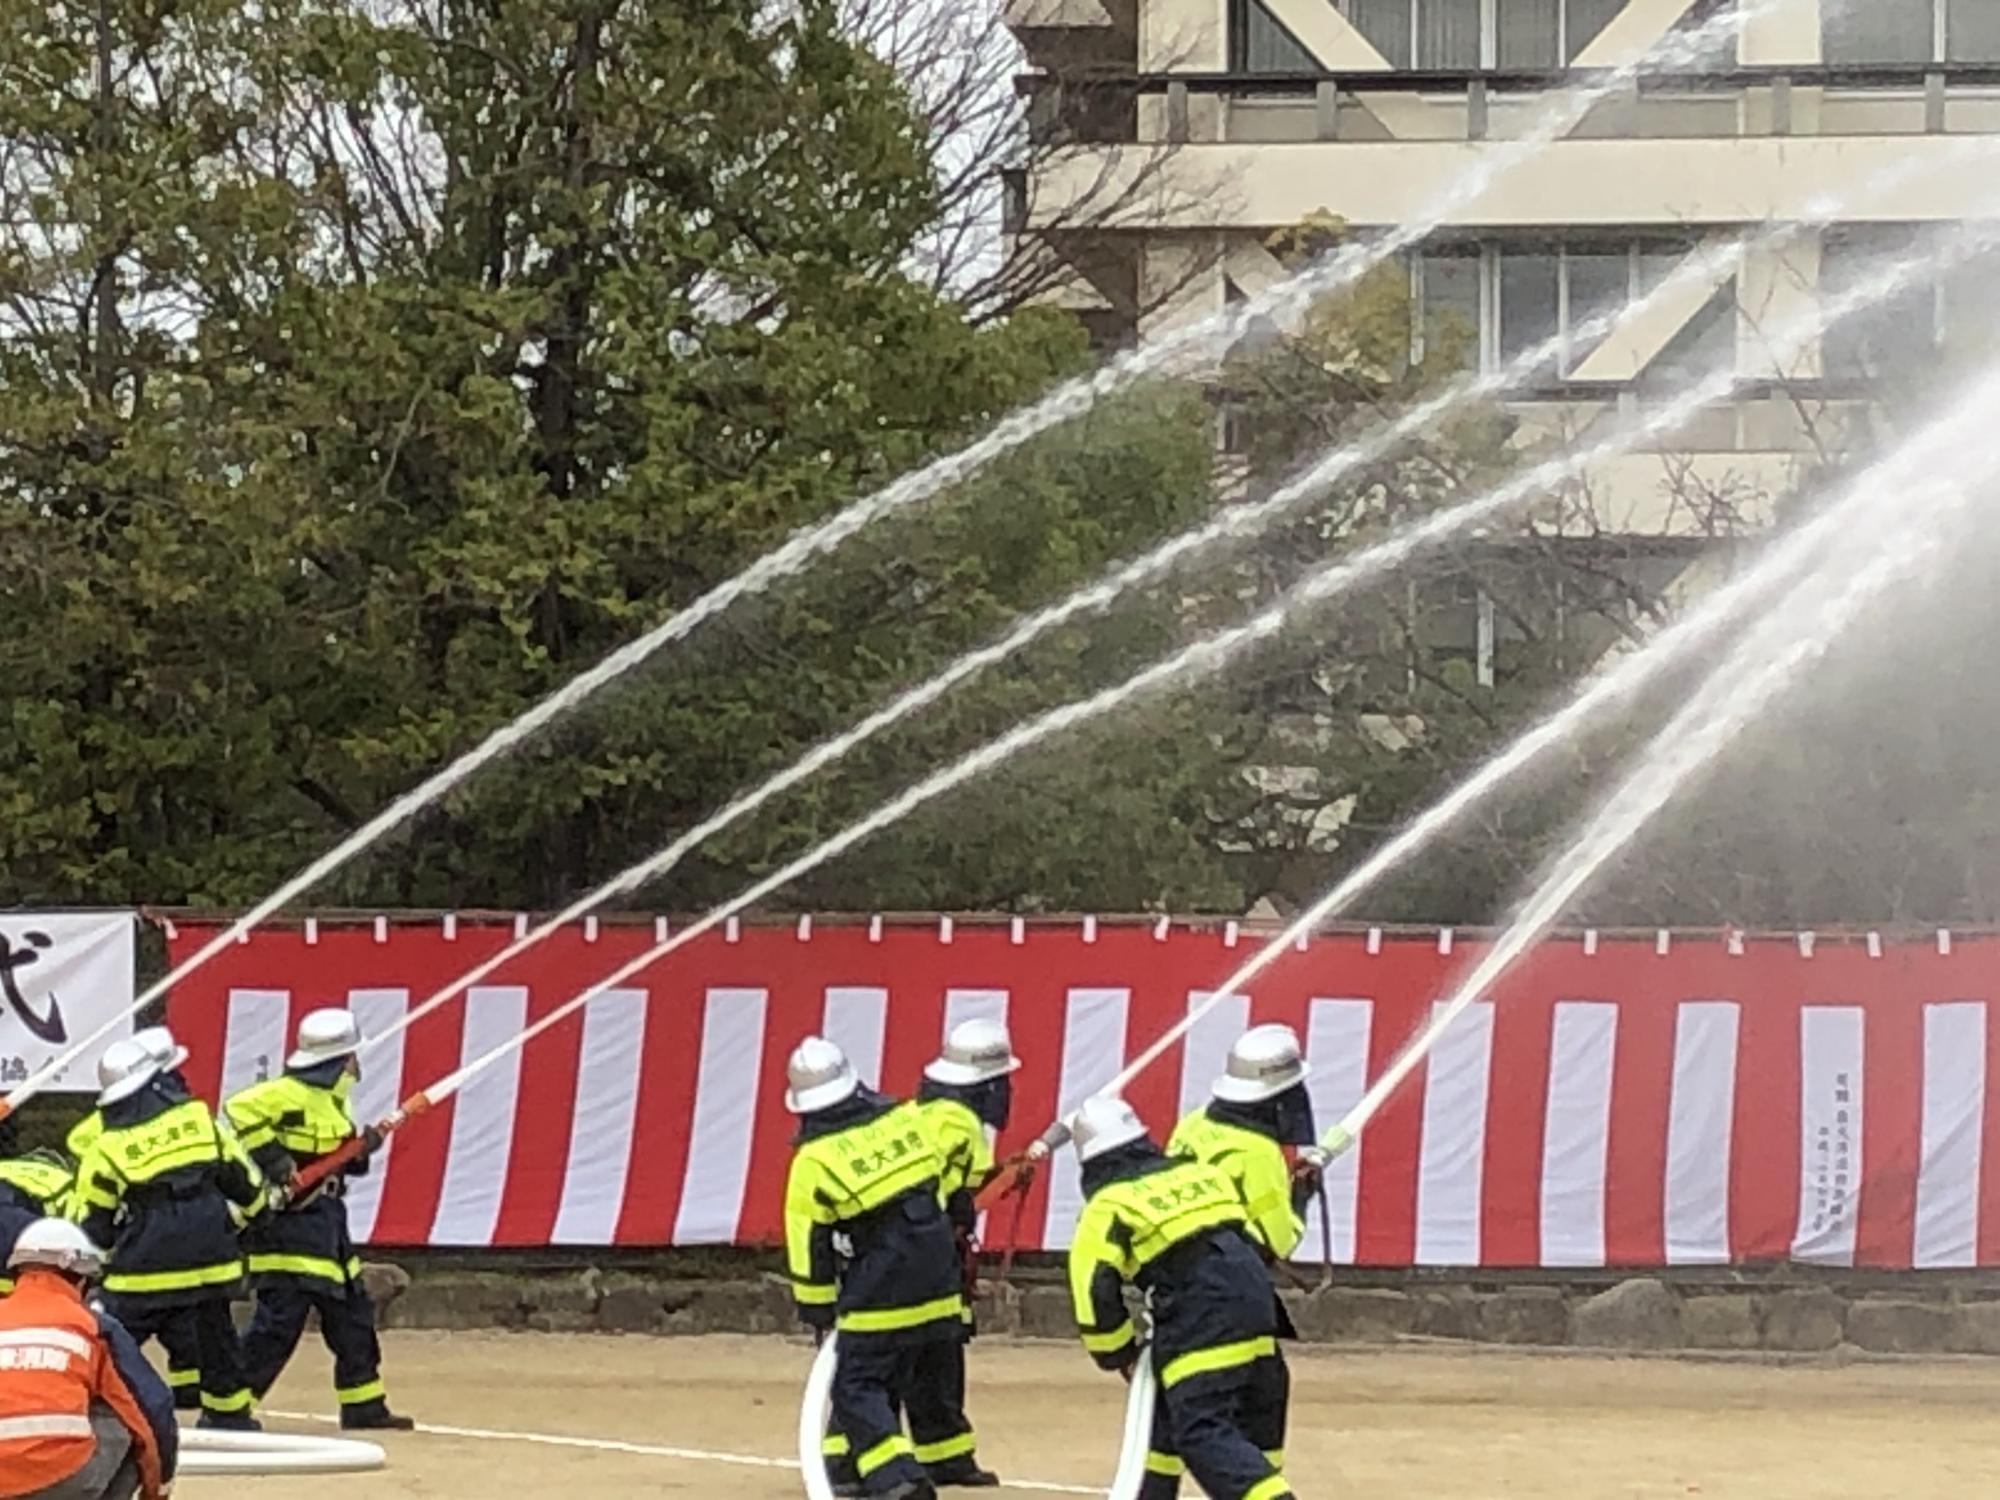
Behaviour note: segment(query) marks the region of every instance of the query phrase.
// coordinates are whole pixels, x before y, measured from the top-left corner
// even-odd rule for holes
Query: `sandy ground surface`
[[[2000,1494],[2000,1363],[1953,1362],[1791,1367],[1462,1351],[1296,1353],[1289,1472],[1302,1497],[1363,1496],[1418,1500],[1659,1500],[1700,1494],[1710,1500],[1905,1500]],[[391,1467],[375,1475],[281,1479],[189,1479],[176,1489],[182,1500],[279,1494],[294,1500],[511,1500],[515,1497],[615,1500],[714,1492],[748,1500],[793,1500],[803,1492],[788,1468],[808,1346],[776,1339],[390,1333],[385,1363],[394,1401],[429,1425],[465,1430],[391,1436]],[[1103,1483],[1112,1469],[1124,1389],[1071,1345],[991,1342],[973,1346],[973,1407],[984,1458],[1026,1494]],[[327,1356],[307,1347],[269,1403],[274,1413],[331,1410]],[[305,1421],[279,1418],[273,1428],[326,1431]]]

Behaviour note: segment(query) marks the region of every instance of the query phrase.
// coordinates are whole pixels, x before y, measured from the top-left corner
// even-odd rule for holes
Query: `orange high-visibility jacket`
[[[116,1367],[96,1317],[67,1278],[53,1272],[30,1266],[21,1271],[14,1292],[0,1300],[0,1497],[20,1497],[54,1485],[81,1470],[96,1450],[90,1415],[93,1398],[108,1405],[130,1432],[145,1500],[158,1500],[162,1493],[160,1456],[155,1436],[140,1405]]]

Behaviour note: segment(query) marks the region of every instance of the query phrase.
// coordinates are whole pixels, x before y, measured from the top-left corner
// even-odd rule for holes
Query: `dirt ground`
[[[1944,1362],[1801,1367],[1517,1354],[1477,1350],[1379,1353],[1307,1350],[1296,1353],[1289,1473],[1302,1496],[1416,1497],[1420,1500],[1651,1500],[1698,1495],[1713,1500],[1901,1500],[1990,1494],[1999,1465],[2000,1364]],[[182,1500],[285,1493],[287,1500],[508,1500],[518,1497],[621,1500],[717,1492],[747,1500],[795,1500],[802,1492],[788,1459],[809,1349],[802,1342],[734,1337],[666,1339],[588,1335],[396,1332],[384,1338],[393,1401],[437,1430],[390,1437],[391,1467],[377,1475],[263,1480],[189,1479],[176,1489]],[[1124,1388],[1071,1345],[991,1342],[973,1346],[973,1414],[982,1431],[981,1455],[1023,1493],[1102,1485],[1112,1470]],[[273,1428],[325,1431],[293,1416],[332,1409],[326,1356],[308,1348],[269,1402]]]

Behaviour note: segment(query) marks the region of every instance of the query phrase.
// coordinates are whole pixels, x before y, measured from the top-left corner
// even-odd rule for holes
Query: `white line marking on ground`
[[[464,1427],[420,1422],[415,1429],[418,1433],[456,1438],[570,1448],[754,1468],[796,1470],[799,1464],[794,1460],[610,1439]],[[1081,1486],[1032,1481],[1007,1480],[1002,1488],[1071,1495],[1103,1495],[1102,1486]],[[338,1419],[319,1414],[271,1410],[262,1414],[283,1420],[333,1425]]]

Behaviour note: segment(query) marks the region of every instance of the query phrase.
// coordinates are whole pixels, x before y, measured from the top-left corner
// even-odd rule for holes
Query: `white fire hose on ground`
[[[837,1361],[836,1349],[837,1335],[829,1333],[816,1352],[801,1401],[798,1431],[798,1458],[809,1500],[834,1500],[832,1485],[827,1474],[823,1447],[831,1401],[831,1393]]]
[[[1109,1500],[1136,1500],[1144,1481],[1158,1394],[1151,1349],[1142,1347],[1131,1373],[1124,1427],[1118,1464],[1109,1493]]]
[[[194,1428],[184,1428],[179,1435],[180,1455],[177,1477],[327,1474],[365,1472],[384,1468],[388,1456],[378,1444],[345,1438]]]
[[[825,1463],[824,1442],[837,1357],[837,1335],[829,1335],[819,1346],[811,1366],[801,1402],[798,1429],[798,1457],[808,1500],[835,1500]],[[1108,1494],[1110,1500],[1135,1500],[1145,1475],[1158,1389],[1154,1375],[1150,1349],[1142,1349],[1132,1372],[1118,1463]]]

